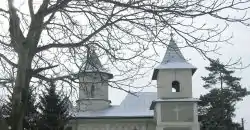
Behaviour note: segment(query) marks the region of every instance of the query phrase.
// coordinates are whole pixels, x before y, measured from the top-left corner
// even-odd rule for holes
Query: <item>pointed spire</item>
[[[110,73],[105,69],[104,68],[100,61],[98,56],[95,51],[95,47],[94,46],[90,46],[89,48],[88,46],[88,50],[87,59],[85,65],[80,71],[82,72],[93,73],[104,73],[108,75],[109,79],[113,78],[113,74]]]
[[[89,54],[87,54],[87,58],[85,66],[85,70],[99,71],[104,70],[102,65],[96,53],[95,52],[94,48],[92,46],[88,51]]]
[[[165,64],[169,62],[186,62],[186,61],[179,48],[173,39],[173,33],[170,34],[171,37],[170,42],[167,48],[167,50],[161,64]]]
[[[173,33],[171,32],[170,36],[171,38],[169,44],[167,48],[167,50],[163,59],[159,66],[156,67],[153,73],[153,75],[152,79],[155,80],[157,79],[157,75],[159,70],[162,69],[192,69],[193,74],[197,68],[195,67],[186,61],[179,48],[173,38]]]

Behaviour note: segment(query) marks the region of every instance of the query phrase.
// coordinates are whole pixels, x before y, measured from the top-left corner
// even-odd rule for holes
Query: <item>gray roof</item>
[[[196,67],[186,61],[186,60],[182,54],[179,48],[171,36],[171,39],[167,48],[167,50],[164,57],[162,61],[154,70],[152,79],[155,80],[157,79],[157,75],[159,70],[162,69],[192,69],[193,74],[196,70]]]
[[[80,71],[81,71],[80,73],[104,73],[108,74],[109,78],[113,78],[113,75],[106,70],[101,63],[101,61],[100,61],[98,56],[95,51],[94,48],[90,48],[89,53],[87,56],[87,59],[85,65]]]
[[[150,106],[153,100],[156,100],[157,97],[157,93],[155,92],[141,92],[136,94],[138,96],[136,96],[129,94],[128,94],[119,106],[112,106],[106,109],[98,111],[92,111],[78,112],[75,114],[75,118],[120,118],[118,117],[127,118],[132,118],[149,117],[153,117],[153,110],[150,110]]]
[[[99,70],[103,70],[103,67],[96,53],[92,48],[89,52],[89,54],[88,54],[86,63],[85,68],[86,70],[90,70],[94,71]]]

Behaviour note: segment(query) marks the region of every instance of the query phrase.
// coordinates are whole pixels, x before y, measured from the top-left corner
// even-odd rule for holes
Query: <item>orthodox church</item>
[[[153,71],[152,80],[156,80],[157,84],[157,92],[140,92],[135,95],[128,94],[120,105],[111,105],[111,101],[107,98],[109,94],[108,89],[108,81],[113,78],[112,74],[104,70],[100,61],[94,51],[90,54],[92,63],[86,64],[84,73],[80,74],[79,79],[80,83],[79,92],[79,98],[77,101],[77,109],[68,125],[70,129],[75,130],[199,130],[198,114],[197,109],[197,103],[199,100],[192,97],[192,75],[196,72],[196,67],[187,62],[172,37],[171,39],[164,57],[162,61]]]

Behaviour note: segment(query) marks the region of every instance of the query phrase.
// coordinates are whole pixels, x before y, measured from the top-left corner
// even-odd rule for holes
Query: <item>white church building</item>
[[[113,78],[112,74],[103,70],[101,63],[96,54],[92,51],[91,55],[92,59],[91,64],[86,64],[84,73],[80,77],[79,98],[77,101],[77,110],[70,121],[68,129],[77,130],[199,130],[198,114],[197,109],[197,103],[199,100],[192,97],[192,75],[196,72],[196,67],[187,62],[172,37],[162,62],[153,70],[152,80],[156,80],[157,84],[157,92],[139,92],[134,95],[130,94],[127,95],[120,105],[111,105],[111,102],[108,97],[109,94],[108,89],[108,81]]]

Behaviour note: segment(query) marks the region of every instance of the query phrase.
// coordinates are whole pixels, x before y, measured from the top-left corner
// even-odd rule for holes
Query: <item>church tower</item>
[[[108,81],[113,78],[112,74],[107,72],[103,67],[98,57],[93,48],[92,47],[89,51],[85,65],[79,74],[79,80],[80,82],[79,87],[80,85],[79,92],[79,99],[77,100],[78,110],[83,111],[90,111],[88,110],[94,111],[104,109],[109,107],[111,102],[108,98],[108,90],[109,84],[108,86]]]
[[[153,73],[152,80],[157,80],[157,100],[153,101],[150,107],[151,110],[154,110],[156,123],[156,130],[199,130],[198,114],[197,109],[197,104],[198,100],[192,97],[192,75],[196,72],[196,67],[195,67],[186,61],[180,50],[173,39],[173,35],[171,33],[171,39],[164,57],[160,65],[155,68]]]

